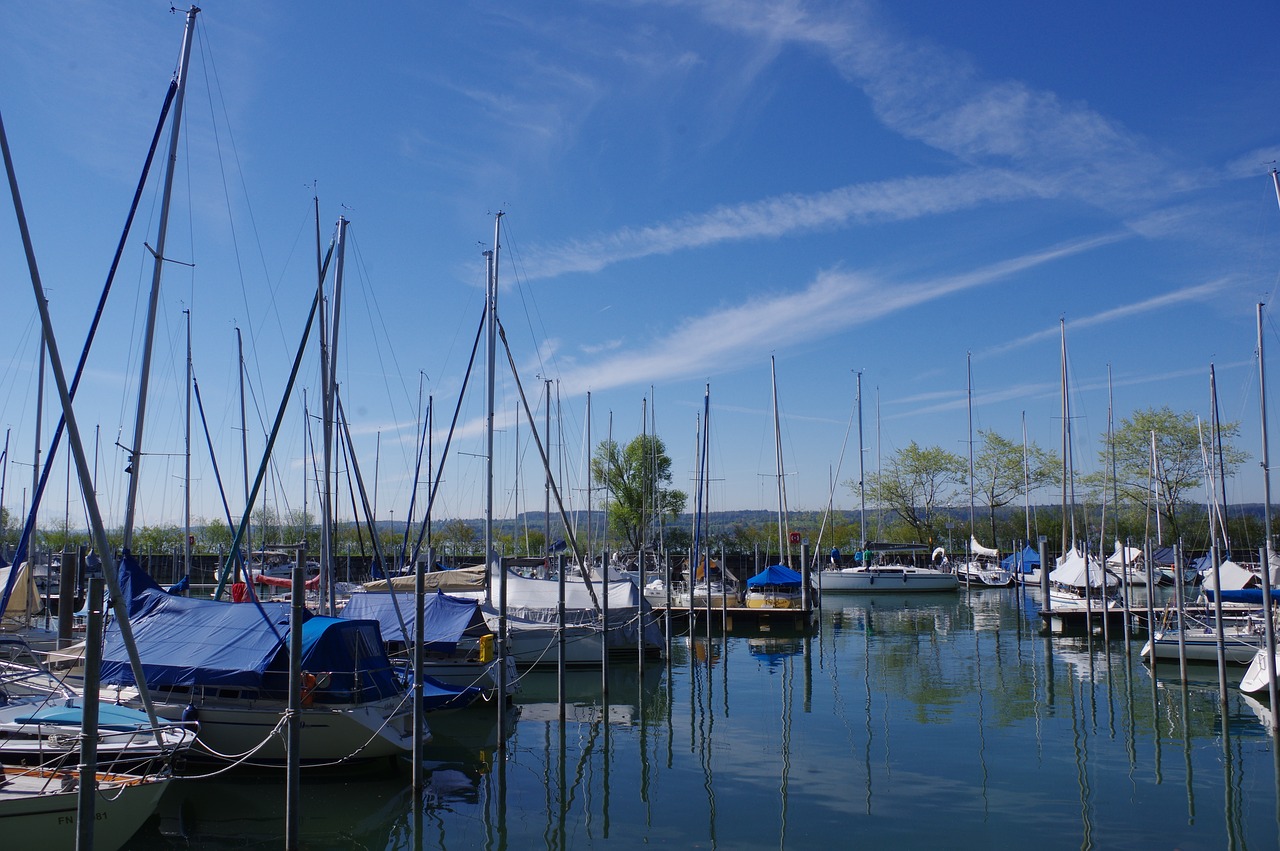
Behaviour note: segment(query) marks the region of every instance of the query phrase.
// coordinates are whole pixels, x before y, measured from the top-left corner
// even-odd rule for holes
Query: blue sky
[[[378,517],[403,519],[409,507],[419,389],[436,399],[437,453],[455,404],[483,300],[484,260],[496,210],[504,210],[501,313],[531,405],[551,382],[560,414],[552,449],[566,494],[585,506],[586,392],[592,392],[591,441],[637,435],[646,396],[687,490],[704,387],[711,385],[711,508],[776,508],[769,356],[776,358],[789,507],[822,509],[833,481],[856,476],[855,372],[862,371],[866,469],[912,441],[966,453],[966,354],[972,353],[974,427],[1030,439],[1049,449],[1060,445],[1059,318],[1066,317],[1077,467],[1088,473],[1107,425],[1109,374],[1117,420],[1150,405],[1209,414],[1209,364],[1216,366],[1222,417],[1242,422],[1241,447],[1258,457],[1255,304],[1273,301],[1280,267],[1280,213],[1269,172],[1280,151],[1272,4],[1129,4],[713,2],[274,4],[210,1],[199,16],[169,235],[166,267],[146,432],[141,523],[181,522],[184,310],[191,309],[195,369],[233,511],[243,503],[235,329],[242,329],[248,373],[251,469],[280,397],[314,287],[314,196],[326,241],[341,214],[352,222],[340,345],[342,391],[365,479],[378,481]],[[72,3],[5,4],[0,55],[4,118],[60,344],[69,368],[81,346],[181,43],[183,16],[160,3]],[[132,439],[141,331],[159,203],[159,171],[148,186],[76,411],[99,466],[99,498],[109,519],[123,515],[125,445]],[[38,321],[11,211],[0,229],[0,264],[8,316],[0,425],[11,434],[6,506],[18,512],[31,479]],[[541,477],[506,369],[499,371],[498,513],[542,505]],[[436,516],[478,516],[483,492],[480,375],[466,397]],[[303,507],[301,392],[279,443],[267,500],[281,511]],[[211,463],[196,432],[192,513],[199,519],[221,516]],[[1252,460],[1231,483],[1229,499],[1260,499],[1262,476]],[[62,518],[66,472],[55,476],[42,518]],[[319,381],[313,344],[301,382],[315,411]],[[856,508],[856,493],[837,487],[836,507]]]

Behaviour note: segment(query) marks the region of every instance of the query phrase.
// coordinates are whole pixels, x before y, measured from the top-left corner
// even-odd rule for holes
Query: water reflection
[[[1035,842],[1048,848],[1147,847],[1258,847],[1280,836],[1277,756],[1263,725],[1267,707],[1232,690],[1224,701],[1213,670],[1186,682],[1145,666],[1133,645],[1092,635],[1047,635],[1025,591],[994,589],[968,593],[888,596],[827,595],[818,630],[809,635],[672,635],[670,656],[657,664],[614,666],[609,673],[571,672],[562,684],[547,672],[525,675],[507,741],[499,744],[493,707],[435,718],[424,798],[414,801],[405,770],[354,781],[304,778],[306,847],[471,848],[673,845],[739,849],[835,845],[979,848]],[[219,778],[178,787],[193,801],[166,802],[165,818],[140,848],[229,847],[231,832],[245,838],[237,847],[278,847],[283,817],[283,787],[253,780]],[[227,811],[234,827],[212,824]]]

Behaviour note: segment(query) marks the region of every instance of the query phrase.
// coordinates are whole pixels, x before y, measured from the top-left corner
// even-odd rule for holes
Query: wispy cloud
[[[805,327],[808,341],[878,321],[935,300],[985,286],[1031,268],[1123,239],[1125,234],[1110,234],[1057,246],[962,274],[922,282],[897,283],[843,270],[824,271],[802,290],[755,298],[741,305],[725,307],[685,321],[671,333],[639,350],[621,350],[604,359],[570,367],[562,377],[562,385],[569,394],[718,373],[738,368],[745,356],[759,351],[763,341],[790,339],[793,328]]]
[[[1007,171],[982,169],[947,176],[910,178],[844,187],[811,195],[789,194],[680,217],[672,221],[621,230],[591,238],[542,247],[525,252],[526,274],[530,281],[575,272],[595,272],[621,261],[732,242],[776,238],[795,233],[828,229],[859,223],[903,221],[970,208],[983,204],[1037,196],[1042,192],[1038,184]]]
[[[1157,295],[1141,301],[1115,307],[1083,318],[1069,320],[1066,327],[1082,329],[1111,323],[1191,302],[1206,301],[1228,288],[1231,282],[1225,278],[1208,282]],[[987,358],[1060,336],[1061,325],[1055,325],[975,353],[975,357]]]

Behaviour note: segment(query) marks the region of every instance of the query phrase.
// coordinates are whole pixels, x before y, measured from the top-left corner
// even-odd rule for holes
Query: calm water
[[[676,637],[670,661],[610,672],[608,706],[600,702],[600,673],[571,675],[569,721],[559,723],[554,675],[528,676],[504,757],[498,756],[496,718],[473,710],[435,719],[426,790],[417,820],[407,770],[368,769],[356,776],[304,776],[304,841],[309,849],[673,847],[684,848],[1088,848],[1271,849],[1280,845],[1276,753],[1260,719],[1263,708],[1233,691],[1221,712],[1214,668],[1197,670],[1186,688],[1161,667],[1154,678],[1138,656],[1140,643],[1043,635],[1033,601],[1016,590],[992,589],[969,593],[899,597],[830,594],[812,636]],[[280,776],[231,775],[173,784],[161,805],[161,816],[134,838],[132,849],[281,847],[285,789]]]

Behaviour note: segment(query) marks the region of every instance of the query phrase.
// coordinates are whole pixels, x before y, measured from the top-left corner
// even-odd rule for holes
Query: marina
[[[1185,686],[1174,663],[1151,670],[1140,658],[1141,642],[1054,635],[1041,629],[1035,589],[991,589],[929,594],[828,594],[815,629],[797,634],[676,635],[665,660],[567,674],[564,721],[554,672],[524,672],[509,734],[500,748],[493,706],[432,716],[423,799],[415,803],[406,765],[303,774],[301,836],[307,848],[639,847],[662,843],[683,847],[1002,847],[1083,848],[1153,847],[1210,848],[1271,847],[1280,825],[1276,749],[1264,726],[1265,704],[1232,689],[1220,703],[1215,668],[1195,665]],[[234,771],[202,779],[175,779],[131,849],[277,847],[283,835],[284,790],[278,775]]]

